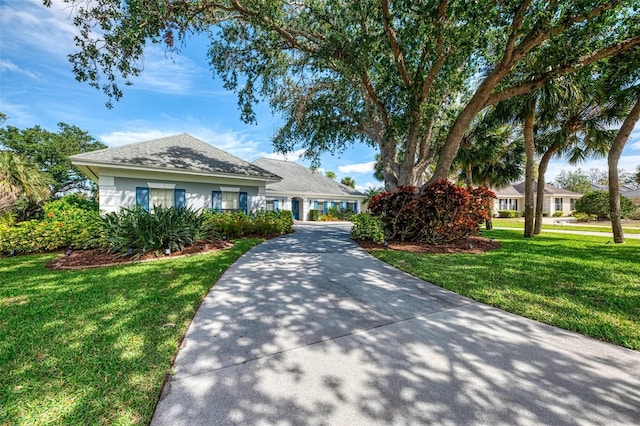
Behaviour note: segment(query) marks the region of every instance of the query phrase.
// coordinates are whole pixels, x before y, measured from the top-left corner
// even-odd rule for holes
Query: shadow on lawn
[[[202,304],[175,363],[175,375],[167,382],[152,425],[246,424],[349,424],[357,420],[366,424],[491,424],[498,423],[521,424],[632,423],[640,414],[640,379],[635,371],[640,356],[631,351],[587,339],[481,305],[411,277],[377,261],[351,243],[340,226],[301,226],[295,234],[269,241],[253,250],[243,262],[235,264]]]

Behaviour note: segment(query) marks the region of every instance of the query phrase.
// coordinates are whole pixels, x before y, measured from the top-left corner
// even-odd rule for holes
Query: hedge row
[[[65,197],[44,206],[43,219],[14,223],[11,219],[0,222],[0,254],[20,254],[67,249],[85,249],[96,248],[108,250],[114,253],[126,253],[130,249],[137,253],[168,248],[172,250],[178,250],[201,241],[238,238],[244,236],[258,236],[267,237],[292,232],[293,222],[290,211],[268,212],[262,211],[255,214],[198,212],[184,208],[168,208],[156,207],[153,215],[141,209],[123,209],[117,213],[110,213],[101,218],[98,213],[97,206],[75,201],[79,197]]]

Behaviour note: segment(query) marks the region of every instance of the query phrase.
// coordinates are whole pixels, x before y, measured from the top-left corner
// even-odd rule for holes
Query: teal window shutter
[[[240,192],[239,195],[239,209],[245,213],[246,214],[248,214],[248,196],[247,192]]]
[[[328,210],[328,201],[324,201],[323,206],[323,212],[326,214]]]
[[[184,189],[175,189],[174,192],[174,207],[186,207],[186,190]]]
[[[345,208],[345,202],[341,201],[340,204],[340,210],[344,210]]]
[[[149,212],[149,188],[143,187],[136,187],[136,207],[142,207],[145,211]]]
[[[357,201],[355,202],[354,203],[354,212],[357,213],[358,213],[358,205]]]
[[[272,205],[274,205],[273,210],[277,212],[279,209],[279,200],[274,200],[274,204]]]
[[[212,210],[214,211],[221,212],[222,210],[222,195],[221,191],[212,191]]]
[[[318,210],[318,202],[316,199],[314,202],[314,210]]]

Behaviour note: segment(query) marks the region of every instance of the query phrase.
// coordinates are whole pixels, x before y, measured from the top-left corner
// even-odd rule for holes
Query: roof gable
[[[253,164],[269,171],[277,174],[282,177],[281,181],[267,184],[266,189],[270,191],[293,194],[303,194],[321,196],[330,196],[343,197],[348,196],[363,197],[362,193],[338,182],[321,174],[314,173],[308,168],[297,163],[265,158],[259,158]]]
[[[160,169],[175,171],[199,172],[205,174],[232,174],[274,180],[278,180],[279,176],[241,159],[185,133],[182,134],[116,147],[70,156],[73,164],[97,163],[111,167],[123,166]]]

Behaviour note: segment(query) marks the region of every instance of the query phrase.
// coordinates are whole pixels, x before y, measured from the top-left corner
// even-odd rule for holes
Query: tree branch
[[[562,75],[574,72],[579,69],[593,64],[599,61],[610,57],[640,45],[640,35],[620,42],[606,48],[596,51],[584,56],[573,64],[569,64],[559,67],[554,70],[539,77],[490,95],[484,106],[494,105],[502,101],[521,95],[528,93],[543,86],[549,81]]]
[[[389,9],[389,4],[388,0],[382,0],[381,3],[384,25],[384,30],[387,35],[395,61],[403,81],[407,86],[411,86],[412,80],[407,70],[402,51],[399,45],[395,31],[392,27]]]

